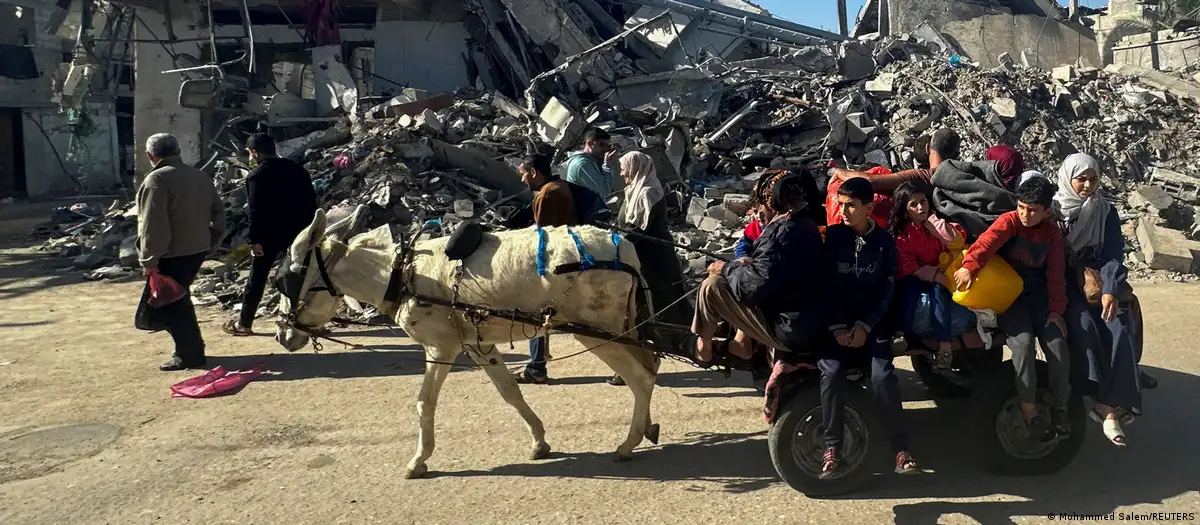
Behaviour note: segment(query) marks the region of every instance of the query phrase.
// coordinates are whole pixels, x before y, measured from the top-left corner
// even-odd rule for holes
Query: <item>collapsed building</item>
[[[193,289],[195,303],[237,307],[250,260],[245,240],[244,180],[249,167],[240,150],[246,134],[263,129],[278,139],[280,154],[304,162],[325,208],[368,205],[372,223],[429,236],[445,235],[466,219],[496,224],[531,197],[514,169],[525,151],[551,148],[559,161],[579,146],[586,125],[606,128],[623,149],[649,153],[666,187],[676,242],[699,252],[679,251],[692,275],[699,275],[714,255],[729,254],[742,232],[749,191],[764,168],[821,169],[832,158],[853,166],[869,162],[895,170],[913,167],[912,144],[936,126],[951,126],[963,136],[963,157],[978,160],[993,143],[1018,146],[1030,167],[1052,174],[1066,156],[1082,150],[1098,158],[1104,167],[1103,187],[1118,204],[1126,228],[1128,264],[1136,274],[1182,280],[1200,272],[1199,159],[1200,86],[1180,76],[1124,63],[1100,69],[1079,58],[1047,68],[1006,50],[993,57],[970,55],[949,35],[926,26],[913,33],[876,32],[850,38],[773,18],[752,4],[730,0],[632,0],[601,9],[587,0],[475,0],[468,2],[390,2],[377,5],[373,47],[348,44],[357,27],[272,5],[275,15],[241,6],[223,16],[219,1],[202,7],[212,20],[228,20],[202,39],[203,25],[171,24],[176,44],[138,40],[137,134],[172,132],[189,145],[183,155],[212,172],[226,202],[230,228],[223,253],[214,257]],[[44,247],[70,257],[93,278],[117,275],[136,265],[135,209],[117,202],[108,210],[77,204],[39,232],[50,239]],[[422,60],[404,59],[405,39],[415,35],[439,45],[421,47]],[[271,16],[293,21],[277,29],[235,22]],[[217,60],[203,54],[219,35],[243,35],[217,47]],[[169,13],[156,12],[161,23],[185,15],[173,1]],[[260,313],[269,313],[278,298],[269,295]],[[162,83],[143,99],[142,87]],[[465,48],[449,46],[458,37]]]

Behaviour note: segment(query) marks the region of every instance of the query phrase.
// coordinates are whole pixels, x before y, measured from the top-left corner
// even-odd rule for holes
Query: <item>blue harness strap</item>
[[[617,267],[619,267],[621,262],[620,255],[620,243],[621,237],[615,232],[611,232],[611,238],[614,245],[615,251],[614,262]]]
[[[594,259],[586,251],[581,239],[575,231],[568,229],[568,233],[572,236],[578,250],[581,262],[581,269],[585,271],[591,268],[594,263]]]
[[[540,225],[537,228],[539,238],[536,256],[537,271],[539,276],[545,276],[547,272],[547,257],[546,253],[547,235]]]

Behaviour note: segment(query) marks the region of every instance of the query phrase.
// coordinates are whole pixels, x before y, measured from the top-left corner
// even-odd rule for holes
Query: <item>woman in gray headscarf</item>
[[[618,218],[619,226],[639,233],[625,237],[634,247],[639,259],[643,278],[649,288],[654,307],[658,310],[658,321],[686,326],[690,325],[692,315],[688,301],[675,302],[686,294],[681,262],[673,246],[652,240],[673,241],[668,226],[668,216],[664,199],[665,191],[657,175],[653,158],[636,150],[623,155],[620,159],[620,172],[625,182],[624,199]],[[623,384],[619,376],[614,376],[609,382],[614,385]],[[647,311],[638,315],[648,315]]]
[[[1100,166],[1094,158],[1078,152],[1067,158],[1057,174],[1058,191],[1055,197],[1055,205],[1064,225],[1064,245],[1068,253],[1068,307],[1069,339],[1075,390],[1095,396],[1095,405],[1090,417],[1102,423],[1105,437],[1117,446],[1126,446],[1126,437],[1121,423],[1132,421],[1132,415],[1141,415],[1141,389],[1139,384],[1138,347],[1132,330],[1139,330],[1140,309],[1127,281],[1127,271],[1124,265],[1124,242],[1117,210],[1099,194]]]

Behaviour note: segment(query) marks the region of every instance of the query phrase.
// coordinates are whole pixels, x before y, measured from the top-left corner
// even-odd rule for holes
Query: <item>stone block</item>
[[[1163,189],[1157,186],[1150,185],[1139,188],[1128,196],[1128,202],[1131,206],[1145,209],[1155,216],[1162,218],[1166,218],[1175,204],[1175,199]]]
[[[1137,232],[1138,241],[1142,249],[1146,262],[1152,269],[1174,271],[1182,273],[1194,273],[1197,269],[1196,258],[1200,253],[1200,242],[1187,239],[1182,232],[1167,229],[1155,225],[1150,218],[1143,217],[1139,220]]]
[[[723,205],[729,210],[739,215],[748,214],[751,196],[747,194],[730,193],[723,196]]]
[[[884,73],[879,75],[874,79],[867,82],[865,86],[866,91],[874,96],[885,97],[890,96],[894,91],[894,83],[897,76],[893,73]]]
[[[1014,99],[1005,97],[993,98],[990,104],[992,111],[1004,121],[1011,121],[1016,119],[1017,115],[1017,104]]]
[[[74,259],[73,264],[77,269],[93,269],[98,268],[104,264],[106,258],[103,252],[99,251],[92,251],[78,256]]]
[[[135,235],[125,238],[122,242],[119,249],[118,261],[121,266],[128,267],[136,267],[139,263],[139,258],[137,248],[137,237]]]
[[[207,260],[202,265],[199,274],[202,275],[212,275],[218,277],[222,277],[230,272],[230,268],[226,263],[215,260]]]
[[[721,199],[726,191],[720,188],[712,187],[705,187],[704,190],[703,197],[706,199]]]
[[[1075,76],[1075,71],[1073,66],[1069,65],[1063,65],[1053,69],[1051,74],[1053,79],[1063,82],[1069,82],[1073,80]]]
[[[710,203],[705,199],[697,197],[692,197],[689,202],[688,208],[685,216],[688,223],[694,226],[699,226],[700,220],[705,217],[705,214]]]
[[[723,225],[722,221],[709,217],[702,217],[700,221],[696,225],[700,230],[711,233],[719,231],[722,229]]]

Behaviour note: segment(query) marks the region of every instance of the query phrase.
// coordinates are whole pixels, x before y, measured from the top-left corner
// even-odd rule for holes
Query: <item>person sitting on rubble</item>
[[[714,344],[713,339],[722,320],[754,341],[778,351],[807,351],[823,336],[823,290],[827,268],[820,233],[808,213],[801,176],[780,170],[762,182],[761,218],[766,225],[760,237],[754,242],[749,257],[730,262],[716,261],[708,267],[708,276],[699,287],[696,308],[691,329],[697,336],[692,355],[698,363],[710,363],[713,358]],[[752,357],[752,349],[737,341],[730,341],[728,353],[744,359]]]
[[[567,160],[567,168],[565,180],[572,183],[586,188],[600,196],[602,200],[607,198],[613,193],[614,183],[614,176],[609,164],[619,151],[610,144],[610,135],[605,131],[595,127],[591,127],[584,133],[584,147],[583,151],[572,153]]]
[[[901,474],[920,473],[919,465],[909,451],[909,439],[893,359],[889,313],[894,293],[897,261],[896,247],[890,234],[870,218],[875,195],[870,181],[864,178],[851,178],[837,190],[843,223],[829,226],[826,231],[825,244],[833,275],[828,314],[829,328],[836,341],[819,360],[825,451],[820,479],[830,479],[839,476],[842,459],[839,452],[844,435],[844,405],[846,386],[844,367],[858,354],[870,360],[870,381],[874,396],[883,407],[884,421],[895,456],[895,472]]]
[[[1010,190],[1014,190],[1018,187],[1020,177],[1025,170],[1025,163],[1023,157],[1020,151],[1008,145],[1002,144],[991,146],[985,153],[985,160],[994,161],[998,163],[1001,176],[1006,188]]]
[[[970,247],[964,257],[961,268],[954,273],[955,287],[960,290],[969,289],[979,272],[993,256],[1002,255],[1024,281],[1023,292],[1005,312],[997,316],[998,325],[1006,335],[1016,373],[1016,386],[1023,418],[1032,438],[1048,443],[1057,436],[1065,438],[1071,433],[1067,412],[1067,404],[1071,393],[1068,349],[1066,339],[1068,332],[1064,317],[1067,306],[1063,236],[1052,208],[1057,188],[1044,177],[1031,177],[1017,190],[1018,210],[1002,214]],[[1049,372],[1049,388],[1054,404],[1049,425],[1038,412],[1035,402],[1038,381],[1036,369],[1036,344],[1039,340],[1046,356]]]
[[[559,226],[570,226],[582,224],[582,218],[577,208],[575,197],[569,183],[552,174],[551,157],[545,154],[531,153],[526,156],[519,168],[522,180],[536,194],[530,207],[533,223],[540,227]],[[544,384],[549,380],[546,362],[548,350],[548,337],[544,335],[529,340],[530,361],[524,370],[513,375],[519,383],[529,383]],[[521,226],[510,219],[509,226]]]
[[[902,183],[892,195],[897,204],[889,219],[889,228],[894,238],[897,252],[897,310],[900,330],[911,331],[921,294],[928,294],[930,298],[930,322],[939,345],[934,367],[942,369],[949,368],[952,357],[952,331],[951,314],[970,316],[970,312],[954,304],[947,285],[948,279],[939,268],[939,259],[955,242],[962,243],[965,239],[965,233],[960,226],[948,222],[933,213],[931,204],[932,188],[919,180]]]
[[[619,225],[636,233],[627,237],[634,247],[641,265],[642,277],[649,289],[657,320],[683,326],[687,325],[690,315],[687,311],[688,304],[681,299],[685,294],[683,273],[679,257],[670,243],[674,242],[668,227],[669,220],[664,199],[666,193],[657,175],[653,159],[647,154],[635,151],[624,154],[619,160],[621,173],[625,183],[623,204],[619,214]],[[625,383],[617,374],[607,382],[618,387]]]
[[[842,181],[857,177],[868,178],[871,182],[875,192],[879,194],[889,195],[904,182],[912,180],[918,180],[930,183],[934,172],[944,161],[958,159],[961,139],[955,131],[949,128],[940,128],[929,137],[927,141],[919,138],[915,145],[921,153],[916,156],[918,160],[927,159],[928,167],[924,168],[916,168],[893,173],[872,174],[865,171],[854,171],[836,168],[832,169],[832,178]]]
[[[1069,338],[1076,387],[1087,393],[1094,393],[1095,402],[1091,417],[1102,423],[1104,436],[1116,446],[1126,446],[1126,438],[1121,422],[1122,417],[1140,415],[1142,402],[1136,344],[1132,332],[1139,306],[1127,279],[1127,271],[1124,262],[1124,240],[1117,211],[1099,192],[1100,164],[1092,157],[1081,152],[1068,156],[1057,174],[1058,191],[1054,199],[1065,228],[1069,280],[1067,285]]]

